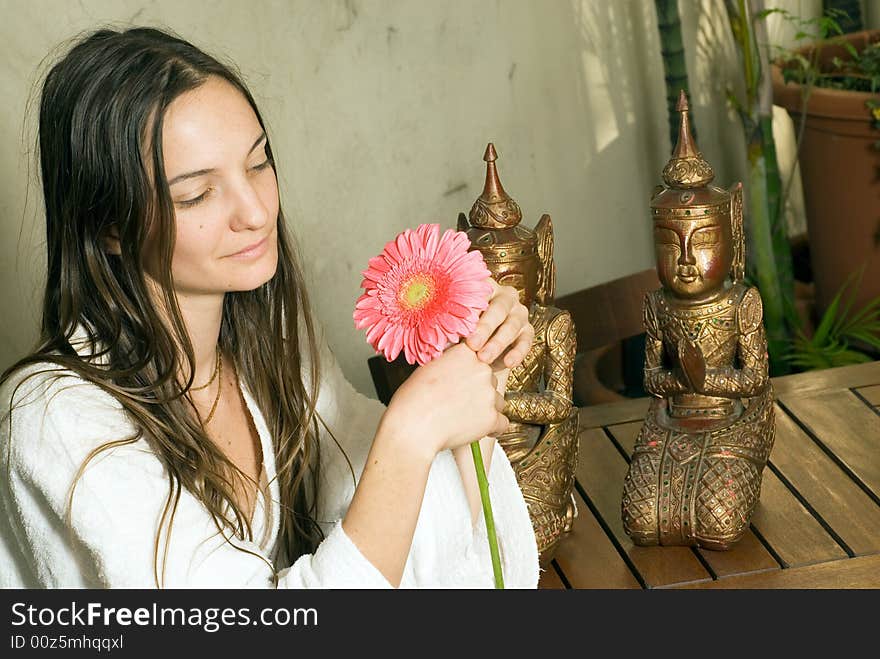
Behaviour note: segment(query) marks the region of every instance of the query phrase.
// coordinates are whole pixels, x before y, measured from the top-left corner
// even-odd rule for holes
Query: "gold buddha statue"
[[[760,495],[762,475],[774,441],[774,417],[761,298],[757,289],[744,285],[744,246],[741,183],[727,191],[710,185],[715,172],[696,149],[689,127],[687,99],[682,91],[677,108],[681,115],[678,143],[662,174],[666,186],[660,186],[651,201],[657,269],[662,288],[646,295],[644,310],[646,337],[645,388],[654,396],[636,444],[623,488],[622,513],[624,529],[637,545],[688,545],[720,550],[729,549],[746,531]]]
[[[552,306],[555,289],[552,222],[549,215],[544,214],[533,231],[521,225],[522,213],[516,202],[506,193],[499,180],[495,164],[497,157],[494,147],[490,142],[484,156],[487,166],[484,190],[474,203],[468,219],[460,213],[457,228],[468,233],[473,249],[479,250],[497,283],[517,288],[522,303],[530,310],[529,319],[536,332],[532,347],[522,363],[509,371],[504,414],[512,421],[508,431],[497,437],[513,467],[530,512],[542,565],[551,560],[560,539],[570,531],[576,511],[573,494],[578,444],[578,410],[572,404],[573,368],[576,350],[576,333],[570,314]]]

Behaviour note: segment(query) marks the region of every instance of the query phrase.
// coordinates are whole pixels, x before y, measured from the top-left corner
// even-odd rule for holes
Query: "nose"
[[[253,230],[263,227],[269,221],[269,212],[259,193],[251,181],[245,180],[235,190],[235,199],[230,222],[232,229],[236,231]]]
[[[680,254],[678,261],[678,266],[684,266],[695,265],[696,261],[691,248],[691,244],[689,239],[684,239],[681,245]]]

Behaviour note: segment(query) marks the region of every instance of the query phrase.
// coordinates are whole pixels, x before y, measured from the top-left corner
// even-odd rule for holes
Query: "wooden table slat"
[[[547,568],[542,570],[540,574],[538,588],[541,589],[555,589],[557,590],[566,588],[553,565],[549,565]]]
[[[880,385],[874,385],[872,386],[863,387],[857,389],[858,393],[864,397],[872,406],[880,406]]]
[[[847,558],[847,554],[803,505],[796,498],[771,469],[765,468],[763,473],[761,497],[752,517],[752,524],[782,560],[785,567],[791,567],[811,564],[834,559]]]
[[[829,449],[880,499],[880,416],[849,390],[841,390],[819,394],[784,396],[780,401]]]
[[[734,547],[726,551],[716,551],[704,549],[698,550],[703,558],[718,578],[730,575],[781,569],[780,565],[750,528],[737,543]]]
[[[560,543],[555,559],[572,588],[640,588],[640,584],[585,502],[578,493],[576,500],[578,511],[571,534]]]
[[[764,573],[742,575],[686,586],[690,588],[711,589],[804,589],[810,588],[821,589],[871,589],[880,588],[880,553],[868,556],[841,560]]]
[[[777,435],[770,459],[771,464],[800,494],[852,551],[856,556],[880,552],[880,507],[782,410],[777,405],[776,414]]]
[[[643,424],[643,420],[607,426],[607,430],[612,434],[615,439],[627,455],[632,456],[637,438]]]
[[[587,429],[580,434],[579,460],[577,479],[645,582],[650,587],[680,583],[691,583],[712,578],[690,549],[685,547],[636,547],[623,530],[620,510],[623,482],[628,464],[601,429]]]
[[[635,398],[619,402],[609,403],[580,408],[579,415],[579,425],[581,429],[600,427],[630,421],[640,421],[644,419],[650,402],[650,398]]]
[[[871,362],[842,367],[807,372],[774,378],[773,383],[774,391],[777,398],[788,395],[802,395],[810,392],[815,393],[828,390],[856,388],[880,384],[880,362]]]

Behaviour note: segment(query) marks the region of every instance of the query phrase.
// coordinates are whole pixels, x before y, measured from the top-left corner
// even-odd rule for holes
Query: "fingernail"
[[[485,339],[481,333],[473,333],[469,339],[469,343],[473,349],[477,350],[482,346]]]

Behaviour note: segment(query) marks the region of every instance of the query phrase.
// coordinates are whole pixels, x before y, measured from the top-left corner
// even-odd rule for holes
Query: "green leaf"
[[[832,360],[835,366],[842,366],[873,361],[868,355],[854,350],[847,350],[836,354]]]
[[[875,349],[880,351],[880,340],[877,336],[870,333],[857,333],[850,335],[852,339],[860,340]]]
[[[829,337],[830,332],[835,322],[838,307],[839,307],[842,291],[841,289],[836,295],[829,306],[826,310],[814,334],[812,342],[815,344],[821,344],[826,341]]]
[[[780,14],[787,19],[791,15],[787,10],[780,8],[770,8],[757,12],[755,15],[755,19],[763,19],[770,15],[775,14]]]

